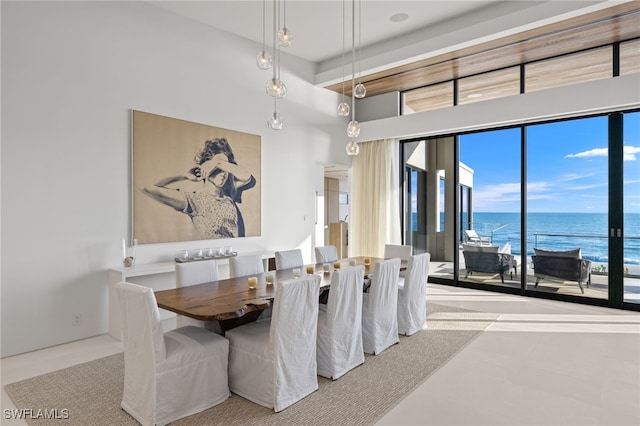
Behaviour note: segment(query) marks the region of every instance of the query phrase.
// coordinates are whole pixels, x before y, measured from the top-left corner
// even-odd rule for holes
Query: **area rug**
[[[464,310],[427,302],[428,321],[426,329],[409,337],[400,336],[400,342],[376,356],[366,356],[365,363],[334,382],[318,376],[319,390],[280,413],[276,413],[233,394],[227,401],[200,413],[175,421],[172,425],[272,425],[276,426],[287,425],[371,425],[490,325],[498,315]],[[123,386],[124,356],[120,353],[8,385],[4,388],[18,409],[31,410],[26,420],[29,425],[101,426],[138,425],[136,421],[120,408]],[[46,419],[47,415],[58,419]]]

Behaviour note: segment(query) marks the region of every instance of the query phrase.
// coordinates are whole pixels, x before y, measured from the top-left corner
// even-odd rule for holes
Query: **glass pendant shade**
[[[353,139],[358,137],[360,133],[360,123],[354,120],[350,121],[347,127],[347,133],[348,137]]]
[[[350,112],[350,108],[349,104],[345,102],[341,102],[338,106],[337,113],[338,111],[338,115],[344,117],[344,116],[348,116]]]
[[[354,92],[354,96],[359,99],[364,98],[366,95],[366,90],[365,86],[361,83],[358,83],[355,87]]]
[[[285,27],[283,27],[278,33],[278,44],[283,47],[289,47],[293,39],[293,37],[289,30]]]
[[[271,68],[272,63],[272,59],[271,55],[267,52],[263,50],[258,55],[256,60],[257,66],[259,69],[263,70],[267,70]]]
[[[346,146],[346,153],[351,156],[354,156],[359,154],[359,146],[356,141],[351,140]]]
[[[266,93],[271,96],[278,99],[282,98],[286,95],[287,89],[284,83],[280,80],[276,78],[273,78],[266,82]]]
[[[274,130],[281,130],[283,126],[283,119],[281,115],[280,115],[275,111],[274,111],[267,121],[268,127]]]

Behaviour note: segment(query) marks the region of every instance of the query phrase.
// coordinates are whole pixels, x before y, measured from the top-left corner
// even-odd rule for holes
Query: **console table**
[[[118,282],[125,281],[130,277],[143,276],[149,276],[159,274],[175,273],[175,266],[176,262],[172,260],[164,262],[145,264],[137,264],[132,267],[128,267],[120,266],[109,270],[109,335],[119,340],[122,340],[122,332],[120,314],[120,305],[115,290],[115,286]],[[239,253],[239,255],[260,254],[265,264],[265,270],[272,269],[268,266],[273,263],[274,251],[261,251],[259,252],[253,252]],[[216,259],[217,264],[228,264],[228,258]]]

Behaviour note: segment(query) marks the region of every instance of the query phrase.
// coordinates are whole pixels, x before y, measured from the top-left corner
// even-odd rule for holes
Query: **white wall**
[[[277,107],[285,118],[285,129],[274,132],[265,126],[274,102],[263,91],[269,72],[257,70],[254,62],[259,46],[140,2],[2,2],[2,208],[1,357],[104,333],[107,329],[107,269],[121,265],[120,240],[127,236],[129,224],[130,109],[262,135],[262,236],[240,239],[139,246],[137,263],[171,260],[178,249],[231,244],[239,250],[302,248],[310,261],[315,238],[314,209],[320,163],[350,164],[344,150],[344,123],[334,114],[339,95],[308,83],[314,78],[312,65],[284,55],[281,74],[288,87],[288,95]],[[82,325],[72,326],[71,315],[82,314]]]

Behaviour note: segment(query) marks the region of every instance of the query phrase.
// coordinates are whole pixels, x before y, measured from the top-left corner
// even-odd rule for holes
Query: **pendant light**
[[[360,135],[360,124],[355,119],[355,0],[352,0],[352,89],[351,120],[348,124],[347,129],[347,135],[351,140],[346,147],[346,151],[348,155],[358,155],[359,151],[359,148],[355,139]]]
[[[265,38],[266,28],[265,30],[266,22],[265,12],[266,10],[266,0],[263,0],[263,29],[262,46],[262,50],[258,55],[256,59],[257,65],[259,69],[263,70],[267,70],[271,68],[272,62],[272,58],[270,54],[266,51]]]
[[[354,141],[350,141],[346,146],[346,151],[349,156],[354,156],[359,154],[359,144]]]
[[[286,0],[283,0],[283,26],[278,33],[278,42],[281,47],[289,47],[293,39],[291,32],[287,29],[286,24]]]
[[[358,30],[359,34],[358,37],[358,83],[355,87],[354,92],[355,90],[355,97],[359,99],[366,97],[366,89],[364,85],[361,81],[361,24],[362,20],[361,11],[361,0],[359,0],[359,7],[358,14],[359,12],[358,26]]]
[[[345,85],[344,73],[345,51],[345,0],[343,0],[342,3],[342,77],[342,102],[338,106],[337,111],[339,116],[344,117],[349,116],[350,110],[349,104],[344,101],[345,93],[344,89]]]
[[[287,89],[285,84],[280,79],[280,55],[279,46],[276,41],[276,28],[278,28],[277,12],[276,7],[276,2],[274,2],[273,11],[273,26],[274,30],[273,37],[274,61],[272,78],[267,82],[265,88],[267,94],[277,99],[285,97]]]
[[[274,98],[274,111],[267,121],[267,123],[268,127],[274,130],[281,130],[283,126],[283,120],[282,116],[277,113],[277,100],[278,99]]]

